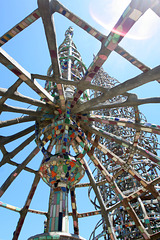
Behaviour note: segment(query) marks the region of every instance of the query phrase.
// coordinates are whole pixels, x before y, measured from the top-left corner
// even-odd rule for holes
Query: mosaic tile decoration
[[[114,51],[121,55],[121,56],[127,60],[132,64],[138,68],[143,72],[146,72],[150,70],[150,68],[145,65],[134,57],[121,47],[119,46],[117,46]]]
[[[40,14],[37,8],[35,11],[34,11],[20,22],[6,33],[1,37],[0,38],[0,47],[6,43],[15,36],[26,28],[38,19],[40,18]]]
[[[118,45],[139,19],[149,8],[153,10],[159,15],[158,0],[146,1],[132,0],[108,36],[105,36],[71,12],[57,1],[39,0],[37,9],[0,38],[1,47],[41,16],[45,31],[52,64],[49,68],[46,76],[39,76],[41,80],[46,80],[45,88],[41,87],[36,81],[34,77],[39,74],[32,75],[25,70],[2,49],[0,49],[1,63],[19,78],[9,89],[15,98],[16,92],[16,86],[20,85],[22,81],[29,85],[41,98],[35,115],[35,137],[36,147],[20,165],[11,159],[33,140],[33,135],[27,139],[11,152],[5,151],[5,145],[28,134],[32,131],[27,129],[10,136],[1,136],[0,141],[2,148],[3,160],[0,165],[9,164],[15,165],[16,168],[5,181],[0,189],[1,197],[22,170],[35,174],[31,188],[24,205],[20,208],[0,202],[1,207],[20,213],[20,217],[12,239],[17,240],[21,231],[25,218],[28,212],[45,215],[48,219],[45,228],[45,233],[31,237],[30,240],[63,239],[84,239],[79,236],[79,218],[94,216],[101,214],[103,228],[100,234],[95,233],[98,227],[96,226],[93,232],[94,239],[104,238],[117,239],[154,239],[160,236],[159,217],[157,208],[160,195],[158,187],[160,182],[159,172],[160,158],[157,154],[158,144],[156,134],[160,135],[160,126],[142,121],[142,117],[137,106],[117,107],[104,109],[102,105],[105,99],[99,98],[101,92],[105,97],[112,87],[117,86],[119,82],[107,75],[102,68],[102,66],[114,50],[130,63],[142,71],[142,77],[153,75],[159,76],[155,69],[151,69]],[[64,40],[58,49],[56,45],[56,36],[54,23],[50,16],[56,12],[64,16],[95,38],[101,42],[101,48],[87,70],[73,40],[73,28],[71,27],[66,31]],[[35,192],[40,180],[40,176],[51,189],[48,213],[29,208]],[[82,187],[89,187],[88,196],[96,210],[83,213],[77,213],[76,189]],[[40,150],[43,158],[38,172],[26,166]],[[108,99],[111,103],[118,103],[129,94],[123,91],[120,95],[116,94]],[[24,111],[24,122],[33,121],[32,117],[33,111]],[[74,234],[68,234],[69,215],[73,217],[73,224]],[[1,99],[2,112],[6,110],[5,102],[9,97],[7,91]],[[8,126],[22,122],[21,117],[1,124]],[[102,111],[90,109],[90,108],[97,99]],[[72,212],[68,213],[68,194],[70,190]],[[79,183],[85,173],[88,178],[89,183]],[[30,99],[31,105],[36,106],[34,99]],[[20,112],[21,108],[14,108],[15,113]],[[93,191],[95,195],[94,200],[92,196]],[[85,159],[86,154],[89,162]],[[88,89],[93,89],[93,93]]]
[[[155,124],[145,122],[141,122],[137,124],[132,120],[130,119],[123,119],[116,117],[111,117],[96,115],[92,115],[89,117],[85,116],[81,115],[83,116],[78,116],[79,119],[81,120],[81,119],[85,122],[92,121],[90,122],[94,121],[103,123],[108,124],[120,126],[131,128],[134,128],[139,129],[143,131],[150,132],[160,135],[160,126]]]
[[[62,233],[58,232],[54,232],[53,234],[53,232],[49,234],[47,233],[37,235],[30,238],[27,240],[51,240],[53,239],[66,240],[70,239],[75,240],[86,240],[80,236],[78,236],[74,234],[65,233],[61,232]]]
[[[49,231],[50,232],[56,231],[59,232],[68,232],[68,194],[68,190],[64,187],[58,187],[54,189],[54,194],[52,194],[52,200],[50,210]]]
[[[103,44],[101,49],[89,67],[82,81],[87,81],[91,82],[93,78],[100,68],[104,63],[107,59],[111,52],[112,51],[117,47],[119,43],[136,22],[144,13],[144,12],[150,7],[146,5],[145,7],[139,4],[139,6],[138,6],[132,2],[131,2],[124,12],[119,20],[112,30],[111,32],[105,40]],[[79,90],[75,95],[74,99],[72,102],[71,107],[73,108],[83,91]]]
[[[0,38],[0,46],[4,45],[7,42],[15,36],[20,32],[24,30],[27,27],[38,19],[40,18],[40,14],[37,8],[34,12],[25,18],[19,23],[14,27],[6,33]],[[57,12],[58,12],[69,19],[82,28],[98,40],[102,42],[104,41],[105,37],[105,36],[95,29],[89,25],[81,19],[72,13],[67,9],[63,6],[61,5],[62,6],[56,8]],[[133,57],[122,48],[119,46],[117,46],[115,50],[116,52],[129,61],[134,65],[144,72],[149,70],[149,68],[139,61]]]
[[[43,180],[51,187],[59,187],[64,188],[68,187],[69,188],[73,186],[81,180],[81,179],[84,175],[84,170],[80,162],[73,157],[68,155],[69,154],[55,154],[55,155],[51,157],[46,159],[43,163],[40,168],[40,174]]]

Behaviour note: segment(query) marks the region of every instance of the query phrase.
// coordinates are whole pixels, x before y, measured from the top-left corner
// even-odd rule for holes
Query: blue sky
[[[8,42],[2,48],[9,54],[24,68],[29,72],[45,75],[51,63],[43,26],[41,19],[38,20]],[[140,19],[122,41],[120,45],[138,59],[151,68],[159,65],[159,60],[160,50],[159,46],[160,32],[160,19],[149,9],[145,16]],[[61,3],[91,25],[107,36],[126,7],[131,2],[128,0],[75,0],[60,0]],[[88,67],[93,59],[93,54],[97,54],[100,49],[100,42],[95,39],[64,17],[56,13],[55,16],[55,23],[57,35],[57,44],[60,45],[64,38],[64,33],[69,26],[73,26],[74,30],[74,41],[82,57],[84,63]],[[37,8],[37,0],[31,0],[23,1],[21,0],[6,0],[1,3],[0,14],[0,36],[1,36],[33,11]],[[1,201],[22,208],[33,180],[33,174],[23,171],[12,184],[3,196]],[[108,74],[122,82],[141,73],[138,69],[132,65],[116,53],[114,51],[109,57],[103,67]],[[6,209],[0,208],[0,223],[1,229],[0,236],[0,240],[8,240],[12,239],[12,234],[15,229],[19,216],[18,214]],[[25,221],[24,227],[19,238],[20,240],[24,240],[37,233],[43,232],[43,222],[46,217],[29,213]],[[30,208],[47,211],[49,188],[41,181],[31,204]],[[159,91],[160,85],[156,82],[152,82],[136,89],[133,92],[137,93],[140,98],[144,97],[159,96]],[[150,104],[139,108],[146,116],[149,122],[159,124],[160,108],[157,104]],[[80,235],[88,239],[91,232],[99,217],[91,217],[89,218],[80,219]],[[78,212],[82,212],[89,211],[94,209],[87,198],[87,189],[77,190]],[[17,77],[0,64],[0,84],[2,88],[7,88],[13,84],[17,79]],[[7,177],[15,168],[6,163],[0,170],[0,185],[4,182]],[[20,163],[36,145],[32,143],[24,150],[18,154],[14,160]],[[23,83],[19,90],[22,94],[39,99],[39,96],[32,91]],[[39,153],[28,166],[37,169],[42,159],[41,153]],[[10,135],[17,131],[17,126],[2,129],[0,134],[5,136]],[[13,143],[6,146],[7,151],[11,151],[25,139],[21,138]],[[4,113],[0,116],[0,120],[10,119],[19,115]],[[15,105],[15,102],[7,100],[7,104]],[[22,107],[28,107],[28,104],[18,104]],[[89,182],[85,177],[82,181]],[[69,231],[73,232],[72,226]],[[30,126],[30,123],[25,126]],[[39,83],[43,84],[41,80]],[[72,219],[70,225],[72,225]]]

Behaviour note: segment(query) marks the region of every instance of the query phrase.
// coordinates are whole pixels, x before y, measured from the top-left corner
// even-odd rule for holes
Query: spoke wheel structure
[[[140,105],[160,104],[160,97],[139,98],[136,93],[136,88],[155,83],[159,89],[160,75],[160,65],[151,69],[120,46],[121,41],[126,37],[126,35],[149,10],[158,17],[160,16],[160,0],[131,0],[117,22],[108,35],[103,34],[72,12],[60,2],[56,0],[37,0],[38,8],[0,37],[0,60],[4,71],[8,70],[15,80],[6,88],[0,88],[0,106],[1,116],[0,127],[2,131],[0,138],[1,159],[0,166],[5,176],[0,188],[1,207],[20,214],[11,237],[15,240],[20,239],[22,230],[28,215],[32,213],[43,216],[44,229],[26,237],[29,240],[65,239],[83,239],[83,231],[88,231],[87,224],[85,229],[80,229],[80,218],[101,216],[92,228],[89,239],[121,240],[160,239],[160,167],[159,144],[160,126],[152,123],[148,123],[146,117],[140,109]],[[47,74],[41,74],[40,66],[35,65],[38,73],[28,72],[4,50],[6,45],[19,38],[25,31],[29,30],[38,19],[41,19],[42,34],[49,51],[49,61]],[[87,68],[77,47],[73,40],[75,35],[72,25],[94,39],[100,42],[100,48]],[[112,54],[123,58],[131,67],[142,72],[122,82],[110,76],[105,70],[105,65]],[[61,44],[57,44],[57,37],[54,18],[58,19],[62,18],[70,24],[64,31],[57,29],[65,37]],[[17,188],[11,198],[7,198],[7,193],[15,186],[19,178],[21,195],[25,189],[29,191],[24,195],[25,201],[20,202]],[[88,198],[92,207],[85,212],[79,212],[79,201],[83,205],[87,205],[84,199],[84,188],[88,190]],[[36,210],[43,198],[46,202],[47,210]],[[73,223],[73,233],[69,233],[69,220],[72,216]],[[77,189],[81,189],[81,199],[77,201]],[[38,201],[34,202],[36,194],[40,195]],[[36,60],[45,64],[45,58]],[[22,207],[11,203],[17,201]],[[69,200],[71,204],[71,211],[68,205]],[[83,41],[80,33],[78,38]],[[32,204],[37,207],[32,209]],[[30,179],[27,174],[32,175]]]

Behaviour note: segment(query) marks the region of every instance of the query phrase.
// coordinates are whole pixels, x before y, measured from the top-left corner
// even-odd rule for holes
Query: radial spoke
[[[154,68],[153,69],[139,75],[120,84],[110,89],[107,89],[105,93],[100,96],[90,100],[74,109],[73,112],[75,113],[84,111],[89,109],[93,107],[93,106],[103,102],[115,96],[119,95],[123,94],[128,91],[143,85],[152,81],[160,79],[160,66],[158,66]]]
[[[89,217],[89,216],[93,216],[101,214],[100,210],[96,210],[98,211],[94,211],[82,213],[78,213],[78,218]]]
[[[1,48],[0,51],[0,59],[1,63],[5,66],[16,75],[21,79],[28,85],[37,93],[41,96],[46,99],[48,104],[54,105],[53,102],[53,97],[39,84],[36,80],[32,80],[31,77],[30,73],[28,72],[24,69],[12,58]]]
[[[100,192],[99,188],[97,187],[96,182],[90,169],[86,160],[85,159],[84,157],[81,161],[81,163],[82,163],[84,167],[88,177],[91,185],[93,189],[98,200],[99,204],[101,208],[101,213],[105,220],[109,230],[109,234],[112,240],[116,239],[115,235],[113,234],[115,233],[110,231],[111,227],[109,219],[107,214],[105,213],[107,213],[107,209],[105,205],[101,195]]]
[[[55,3],[51,3],[53,4],[53,9],[61,14],[62,14],[67,18],[84,30],[92,36],[96,38],[98,40],[102,42],[103,42],[106,37],[106,36],[101,33],[96,29],[94,28],[82,19],[77,16],[64,6],[60,3],[58,1],[55,5]],[[144,72],[149,70],[150,68],[145,65],[134,57],[121,47],[119,46],[118,46],[113,50],[115,51],[127,60],[132,64]],[[158,3],[152,10],[156,12]]]
[[[33,116],[37,116],[37,117],[43,114],[41,113],[43,112],[39,113],[38,111],[30,109],[30,110],[28,109],[17,107],[10,106],[6,104],[3,104],[2,109],[2,111],[7,112],[14,112],[18,113],[27,114]]]
[[[151,234],[151,239],[154,240],[156,240],[160,238],[160,232],[156,233],[155,232],[152,236]],[[159,15],[160,15],[160,14],[159,13]]]
[[[16,153],[17,154],[27,146],[34,138],[34,134],[31,136],[23,142],[16,148],[11,152],[8,153],[8,152],[2,154],[4,155],[0,163],[0,166],[4,165],[6,163],[10,163],[11,158],[15,157]]]
[[[18,79],[9,89],[4,92],[4,89],[0,88],[0,96],[4,96],[0,99],[0,105],[1,105],[5,102],[8,97],[8,94],[13,94],[21,84],[23,81],[20,79]]]
[[[42,20],[44,25],[45,32],[48,44],[48,46],[51,58],[53,72],[55,79],[59,78],[61,74],[60,71],[58,56],[57,46],[56,39],[55,29],[53,17],[52,18],[51,10],[49,5],[49,1],[39,0],[38,0],[39,12],[40,10]]]
[[[20,213],[20,217],[15,231],[13,237],[13,239],[11,240],[17,240],[21,231],[25,218],[27,214],[28,210],[29,207],[35,192],[38,184],[40,180],[40,175],[37,173],[35,176],[33,183],[31,187],[31,189],[28,196],[25,204]]]
[[[64,79],[60,77],[59,79],[56,79],[52,77],[48,76],[41,75],[37,74],[31,74],[32,77],[35,78],[48,81],[54,82],[58,84],[58,83],[68,85],[72,85],[78,88],[80,88],[84,90],[91,89],[97,91],[106,92],[106,88],[104,87],[92,84],[89,82],[83,82],[79,81],[77,82]]]
[[[56,37],[53,17],[51,13],[51,9],[49,5],[49,1],[43,0],[38,0],[39,11],[40,11],[44,26],[46,36],[51,59],[52,64],[53,74],[55,79],[59,79],[61,75],[60,70],[59,64],[59,60],[57,48]],[[65,99],[63,85],[59,84],[57,84],[57,88],[59,93],[60,103],[63,110],[65,109]]]
[[[154,12],[160,17],[160,1],[159,0],[154,2],[153,1],[153,6],[151,7]]]
[[[87,23],[82,19],[81,18],[77,16],[72,12],[64,6],[59,2],[58,1],[56,2],[53,0],[51,1],[52,7],[52,13],[57,11],[57,12],[61,14],[67,18],[75,24],[81,28],[94,37],[98,40],[102,42],[104,39],[106,37],[97,30]],[[89,30],[89,31],[86,30],[90,29]]]
[[[87,128],[90,132],[94,133],[99,136],[102,137],[109,139],[112,141],[114,140],[117,143],[124,146],[128,147],[132,147],[132,143],[126,140],[125,140],[121,137],[119,137],[113,134],[106,132],[102,131],[102,130],[95,127],[91,127],[87,126]],[[142,155],[148,158],[152,161],[159,164],[160,162],[160,158],[154,154],[150,152],[139,146],[136,146],[135,149],[139,151]],[[84,128],[86,128],[85,125]]]
[[[37,9],[34,11],[20,22],[17,24],[11,29],[0,38],[0,48],[3,45],[15,36],[26,28],[38,19],[40,16],[38,9]]]
[[[104,41],[100,50],[88,69],[82,81],[87,81],[91,82],[91,81],[100,68],[104,63],[107,59],[111,52],[117,47],[119,43],[136,22],[144,13],[150,6],[151,5],[146,4],[144,0],[143,1],[144,5],[141,4],[135,1],[132,1],[129,5],[108,36]],[[75,104],[79,98],[83,91],[81,89],[76,91],[76,93],[73,101],[71,106],[74,107]],[[137,11],[136,17],[133,18],[135,11]],[[122,31],[118,29],[123,29]]]
[[[0,207],[2,207],[10,210],[13,211],[20,213],[22,209],[23,208],[15,207],[17,206],[12,206],[12,205],[1,202],[0,203]],[[42,215],[47,215],[47,213],[42,211],[35,210],[31,209],[28,209],[28,213],[29,212]]]
[[[23,116],[18,118],[2,121],[0,121],[0,128],[13,125],[16,124],[23,123],[31,121],[34,121],[38,118],[34,116]]]
[[[98,122],[103,123],[109,125],[114,125],[126,127],[131,128],[133,128],[137,130],[142,130],[146,132],[151,132],[160,135],[160,129],[159,125],[157,125],[145,122],[139,123],[136,122],[131,119],[127,119],[115,117],[106,116],[96,115],[92,115],[88,117],[86,116],[81,115],[77,117],[82,121],[86,122],[86,119],[89,122]]]
[[[48,107],[47,106],[47,103],[43,102],[39,100],[34,99],[23,95],[16,91],[15,93],[8,93],[7,89],[1,88],[0,89],[0,96],[5,96],[6,100],[8,98],[13,99],[17,101],[19,101],[31,104],[32,105],[38,106],[44,108]],[[49,105],[48,106],[49,108]]]
[[[33,158],[39,151],[39,149],[37,146],[28,156],[19,166],[18,164],[18,167],[14,170],[3,184],[0,189],[0,197],[2,196],[7,189],[16,178],[20,173]]]
[[[127,60],[136,67],[140,69],[141,71],[145,72],[150,70],[151,69],[144,64],[138,60],[133,56],[126,51],[126,50],[119,46],[118,45],[115,49],[115,53],[116,52],[121,55],[121,56]]]
[[[147,185],[147,182],[134,170],[131,166],[129,167],[128,167],[127,171],[142,184],[143,187],[150,191],[155,198],[159,197],[160,196],[158,192],[156,191],[152,185]],[[92,152],[91,150],[87,152],[88,155],[98,169],[101,171],[102,175],[104,175],[106,179],[109,183],[113,181],[113,178],[108,172],[96,156],[92,154]],[[117,157],[117,156],[106,149],[107,152],[109,157],[113,156],[113,160],[115,161],[115,159],[119,161],[122,166],[123,171],[126,171],[125,166],[126,165],[124,161]],[[122,194],[119,190],[116,185],[112,184],[114,185],[114,190],[115,190],[121,194]],[[130,160],[130,155],[129,158]],[[98,146],[98,143],[97,144]]]
[[[158,97],[153,97],[151,98],[137,99],[133,99],[129,98],[123,102],[111,103],[110,104],[102,103],[99,104],[91,107],[86,110],[89,111],[87,110],[92,111],[104,109],[109,108],[107,109],[111,108],[115,108],[133,106],[133,107],[136,106],[152,103],[160,103],[160,98]],[[85,113],[87,111],[85,110],[84,110]]]
[[[13,141],[26,135],[33,131],[35,128],[34,124],[33,126],[30,127],[25,129],[26,130],[22,130],[22,131],[17,133],[10,136],[0,136],[0,144],[3,145],[7,144]]]
[[[24,170],[29,172],[32,173],[36,174],[37,172],[37,171],[31,168],[27,167],[25,167]],[[11,160],[7,163],[9,164],[17,167],[18,166],[22,164],[19,164]]]
[[[147,232],[143,225],[139,219],[136,213],[129,202],[125,199],[124,201],[123,199],[123,203],[124,205],[126,210],[129,214],[135,223],[137,227],[140,231],[144,238],[145,239],[151,239],[149,234]]]
[[[115,234],[114,236],[114,231],[111,231],[111,226],[107,213],[106,215],[107,211],[107,210],[101,195],[98,187],[97,186],[94,178],[85,159],[84,160],[84,166],[88,177],[90,181],[91,185],[92,186],[98,200],[101,208],[101,213],[108,227],[108,232],[110,236],[110,237],[112,240],[116,239]]]

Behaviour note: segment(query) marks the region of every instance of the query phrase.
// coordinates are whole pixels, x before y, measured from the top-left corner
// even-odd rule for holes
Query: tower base
[[[51,240],[55,239],[64,240],[85,240],[85,239],[78,235],[66,233],[64,232],[48,232],[50,233],[45,233],[36,235],[29,238],[28,240]]]

